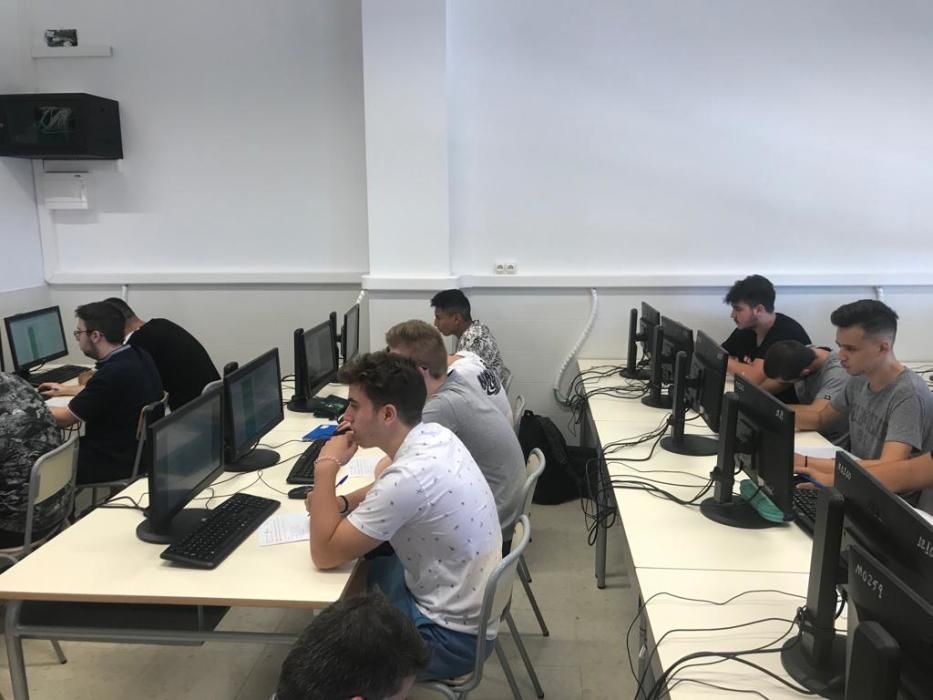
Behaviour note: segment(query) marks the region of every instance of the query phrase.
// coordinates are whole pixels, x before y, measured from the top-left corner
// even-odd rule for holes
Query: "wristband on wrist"
[[[805,457],[804,464],[805,468],[808,468],[808,457],[806,454]]]
[[[338,467],[342,466],[340,461],[334,457],[330,456],[322,456],[317,458],[314,462],[315,466],[319,463],[323,461],[331,461]]]
[[[349,502],[345,495],[339,495],[338,498],[342,500],[343,506],[339,513],[341,515],[348,513],[349,509]]]

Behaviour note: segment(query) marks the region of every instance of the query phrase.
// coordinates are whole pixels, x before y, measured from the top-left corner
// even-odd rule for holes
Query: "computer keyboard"
[[[816,510],[819,491],[817,488],[807,489],[801,489],[799,488],[794,490],[793,497],[793,508],[796,518],[796,522],[805,530],[812,535],[815,527]]]
[[[296,461],[289,473],[286,479],[287,483],[292,484],[314,484],[314,462],[319,455],[321,450],[328,440],[324,439],[318,439],[311,442],[304,452]]]
[[[190,567],[209,569],[215,568],[232,552],[280,506],[278,501],[242,493],[236,493],[212,511],[208,517],[192,532],[163,551],[160,557]]]
[[[63,366],[52,368],[40,373],[30,373],[28,380],[31,385],[37,387],[42,384],[48,382],[63,383],[75,378],[89,369],[88,367],[69,365],[63,365]]]

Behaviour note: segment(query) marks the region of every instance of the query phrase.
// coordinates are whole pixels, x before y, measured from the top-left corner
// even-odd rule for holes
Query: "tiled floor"
[[[634,686],[625,658],[624,633],[633,616],[628,580],[622,570],[620,550],[621,531],[616,527],[610,537],[607,589],[598,591],[593,574],[593,549],[587,546],[578,501],[558,506],[536,506],[533,513],[533,540],[526,555],[533,578],[532,586],[552,634],[543,638],[524,594],[516,585],[512,611],[547,697],[556,700],[615,700],[634,697]],[[59,666],[47,641],[26,641],[25,652],[32,700],[122,700],[135,697],[150,700],[269,700],[287,647],[238,644],[209,644],[202,647],[171,647],[77,643],[62,643],[70,662]],[[310,621],[310,613],[259,609],[232,610],[222,626],[272,630],[299,630]],[[507,700],[512,697],[497,659],[489,659],[482,685],[470,696],[471,700]],[[500,636],[526,700],[536,697],[510,635]],[[0,690],[6,698],[12,697],[3,649]],[[427,700],[438,696],[423,691],[412,694],[412,700]]]

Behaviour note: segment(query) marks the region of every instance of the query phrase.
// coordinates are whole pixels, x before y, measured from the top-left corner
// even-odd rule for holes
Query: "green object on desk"
[[[748,479],[745,479],[740,482],[740,493],[743,499],[750,504],[761,517],[769,522],[778,523],[785,523],[785,518],[783,512],[765,495],[755,483]]]

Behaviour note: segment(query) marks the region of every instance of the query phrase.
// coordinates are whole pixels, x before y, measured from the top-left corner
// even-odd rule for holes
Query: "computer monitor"
[[[256,445],[265,434],[284,419],[278,348],[274,348],[224,376],[225,456],[225,471],[243,472],[261,469],[277,464],[280,458],[278,453],[269,449],[257,449]]]
[[[727,371],[728,355],[713,339],[702,331],[697,331],[696,342],[688,375],[687,368],[688,359],[685,351],[678,352],[675,362],[671,425],[671,435],[663,437],[660,444],[663,448],[674,453],[692,456],[710,456],[718,453],[719,442],[715,437],[684,435],[685,414],[688,409],[696,411],[715,434],[720,430],[720,417]]]
[[[660,325],[653,330],[653,340],[650,364],[649,394],[641,399],[643,404],[659,408],[672,408],[673,397],[670,391],[663,392],[664,385],[670,386],[673,381],[677,352],[685,352],[687,363],[691,361],[693,350],[693,331],[669,317],[661,316]]]
[[[341,336],[341,354],[344,363],[351,361],[359,354],[359,339],[360,309],[359,304],[354,304],[344,315]]]
[[[724,395],[721,419],[719,455],[717,465],[712,474],[714,482],[714,496],[701,502],[701,512],[712,520],[735,527],[750,528],[770,527],[776,524],[762,517],[754,507],[742,497],[733,495],[734,476],[741,470],[773,504],[782,513],[784,522],[793,520],[793,468],[795,413],[771,394],[740,376],[735,376],[735,391]]]
[[[145,512],[147,517],[136,529],[137,536],[145,542],[168,544],[192,531],[209,512],[204,509],[183,509],[191,500],[223,471],[223,422],[222,393],[219,386],[196,398],[153,424],[151,430],[152,464],[148,477],[148,491],[149,505]]]
[[[4,319],[14,371],[24,378],[28,378],[30,369],[67,355],[68,351],[59,306],[55,306],[12,316]]]
[[[898,496],[886,488],[866,469],[845,452],[837,451],[836,456],[834,487],[819,493],[807,602],[802,612],[802,629],[798,639],[790,640],[782,651],[782,662],[792,676],[808,688],[827,697],[842,697],[839,687],[831,688],[835,693],[827,692],[828,679],[841,678],[845,672],[845,637],[834,633],[832,625],[837,585],[846,583],[850,601],[855,607],[856,616],[850,612],[850,633],[855,621],[877,620],[895,638],[902,650],[902,698],[933,697],[933,680],[928,662],[933,658],[933,623],[923,610],[933,605],[933,525]],[[904,615],[910,615],[920,628],[904,629]],[[927,665],[919,670],[915,661],[923,658]],[[853,551],[857,551],[858,567],[853,568]],[[917,688],[927,691],[917,695]],[[874,602],[880,596],[886,600]]]
[[[650,346],[655,328],[660,325],[660,313],[646,302],[641,302],[641,320],[639,324],[638,310],[634,308],[630,310],[626,368],[622,368],[621,375],[627,378],[649,380],[649,371],[638,366],[637,357],[637,342],[642,344],[643,363],[648,360],[651,350]]]
[[[289,411],[308,413],[315,413],[322,408],[323,402],[314,396],[325,386],[335,381],[337,376],[337,353],[334,326],[329,319],[309,330],[298,329],[294,331],[295,375],[295,392],[288,404]]]

